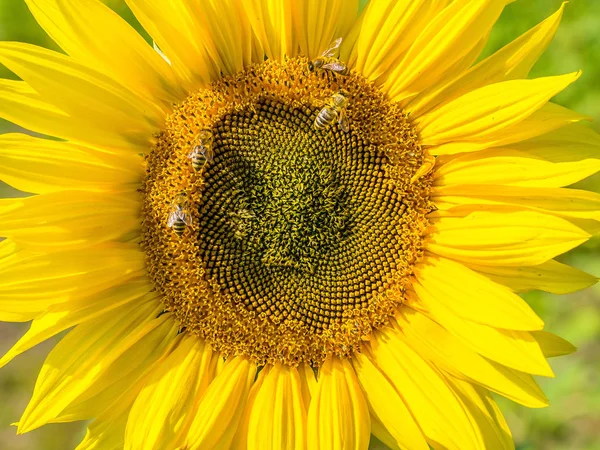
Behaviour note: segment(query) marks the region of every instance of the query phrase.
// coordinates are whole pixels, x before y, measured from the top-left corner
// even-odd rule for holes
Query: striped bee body
[[[349,131],[349,130],[346,118],[346,109],[348,102],[347,98],[348,92],[344,90],[340,90],[339,92],[333,94],[328,101],[328,102],[319,112],[314,122],[314,128],[321,131],[328,128],[337,121],[341,130],[345,132]]]
[[[323,130],[327,128],[333,124],[338,118],[338,114],[335,109],[327,105],[320,111],[315,120],[314,125],[317,130]]]
[[[212,161],[214,157],[212,145],[213,145],[213,137],[211,131],[207,129],[200,131],[197,137],[197,143],[187,157],[191,160],[191,165],[196,172],[201,171],[207,163]]]
[[[181,237],[185,231],[186,227],[192,223],[190,214],[187,209],[187,195],[184,193],[180,193],[176,198],[171,205],[170,211],[167,222],[167,226],[173,229],[173,230],[177,236]]]
[[[339,52],[339,48],[342,42],[342,38],[338,38],[331,44],[329,48],[322,53],[322,55],[314,59],[308,63],[308,68],[310,72],[314,72],[317,69],[327,70],[346,77],[350,71],[346,64],[340,61],[334,56]]]

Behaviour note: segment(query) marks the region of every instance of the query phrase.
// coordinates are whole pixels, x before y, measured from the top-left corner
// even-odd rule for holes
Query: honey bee
[[[212,145],[213,145],[213,136],[210,130],[206,129],[200,131],[197,137],[197,144],[193,148],[188,157],[191,161],[192,166],[195,171],[199,171],[209,162],[213,160],[214,156]]]
[[[348,98],[349,93],[343,89],[332,95],[329,100],[327,105],[322,108],[315,119],[314,124],[315,129],[319,130],[323,130],[331,126],[337,120],[341,130],[345,132],[349,132],[348,124],[346,118],[346,109],[348,102]]]
[[[178,194],[171,204],[167,224],[168,227],[173,228],[174,232],[179,236],[182,236],[187,226],[191,225],[191,216],[188,210],[188,201],[186,193],[183,192]]]
[[[433,169],[436,160],[434,156],[430,155],[425,155],[423,165],[417,170],[411,179],[409,183],[413,184],[421,178],[429,173]]]
[[[309,72],[312,72],[316,69],[320,69],[329,70],[338,74],[345,76],[349,74],[349,70],[347,66],[334,56],[338,50],[342,42],[342,38],[337,38],[331,45],[321,56],[316,58],[308,63]]]

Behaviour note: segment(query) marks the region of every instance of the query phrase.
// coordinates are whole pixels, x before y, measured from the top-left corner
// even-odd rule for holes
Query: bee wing
[[[334,41],[328,49],[323,52],[322,56],[325,57],[333,57],[340,46],[342,42],[342,38],[340,37]]]
[[[328,63],[322,66],[323,69],[331,70],[337,72],[341,72],[346,69],[346,65],[340,62],[331,62],[333,63]]]
[[[167,224],[168,227],[173,227],[175,222],[177,218],[177,214],[175,212],[171,212],[168,217]]]
[[[211,145],[210,145],[206,147],[205,146],[203,153],[204,156],[208,162],[212,162],[214,158],[214,152]]]
[[[192,223],[192,217],[188,212],[184,211],[183,210],[180,214],[180,217],[187,226],[190,226]]]
[[[345,132],[349,132],[349,128],[345,112],[343,110],[339,112],[338,122],[341,130]]]

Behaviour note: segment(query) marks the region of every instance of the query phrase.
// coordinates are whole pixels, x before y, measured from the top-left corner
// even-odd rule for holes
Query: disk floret
[[[430,211],[428,175],[413,180],[425,157],[403,110],[389,103],[376,87],[356,74],[345,76],[325,71],[308,71],[308,59],[294,58],[282,64],[270,60],[197,92],[176,108],[147,159],[148,169],[144,189],[143,245],[148,255],[148,270],[168,310],[172,311],[188,332],[196,334],[227,355],[245,354],[260,364],[277,361],[318,364],[331,354],[349,355],[378,327],[387,322],[403,299],[409,277],[422,252],[421,237],[427,225],[425,214]],[[182,231],[168,226],[169,206],[185,191],[190,222]],[[331,106],[333,119],[321,113],[336,95],[344,95],[342,104]]]

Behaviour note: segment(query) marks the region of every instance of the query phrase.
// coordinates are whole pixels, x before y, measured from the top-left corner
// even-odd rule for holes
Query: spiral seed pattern
[[[390,104],[375,86],[355,75],[340,78],[326,73],[308,73],[303,57],[280,64],[269,61],[190,97],[174,112],[148,161],[148,173],[144,189],[144,247],[148,255],[148,269],[168,311],[172,311],[187,331],[195,333],[226,354],[246,354],[260,363],[283,361],[289,364],[304,362],[318,364],[331,354],[350,355],[372,331],[387,322],[402,303],[414,264],[420,257],[422,236],[427,226],[425,215],[430,211],[428,177],[416,183],[409,182],[424,158],[407,117],[397,106]],[[348,112],[349,131],[342,131],[337,123],[318,131],[313,122],[326,100],[341,87],[350,93]],[[179,237],[164,225],[166,208],[173,196],[186,191],[193,223]],[[213,132],[213,157],[199,172],[192,169],[187,156],[199,129]]]

